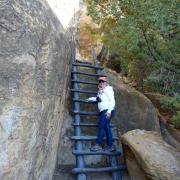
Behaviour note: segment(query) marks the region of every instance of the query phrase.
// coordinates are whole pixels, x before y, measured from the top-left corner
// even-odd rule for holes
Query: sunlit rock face
[[[64,36],[64,31],[59,21],[52,11],[47,2],[43,0],[11,0],[7,1],[0,1],[0,180],[14,179],[19,180],[36,179],[41,180],[51,179],[54,169],[56,161],[56,155],[60,131],[63,122],[64,100],[67,92],[66,87],[69,74],[70,52],[69,44]]]
[[[47,1],[54,12],[58,18],[60,20],[62,24],[65,29],[69,27],[68,24],[69,26],[70,21],[74,18],[75,14],[79,11],[82,3],[82,0],[47,0]]]

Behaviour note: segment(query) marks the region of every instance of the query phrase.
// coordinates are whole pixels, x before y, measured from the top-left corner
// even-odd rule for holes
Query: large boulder
[[[164,180],[168,180],[172,179],[174,180],[178,180],[180,176],[180,152],[179,152],[174,148],[165,142],[162,138],[157,132],[141,130],[134,130],[128,132],[122,136],[122,141],[125,153],[126,162],[128,167],[128,171],[132,179],[136,179],[140,180],[151,179],[157,180],[161,179]]]
[[[11,0],[7,1],[0,1],[0,180],[13,179],[19,180],[32,179],[51,179],[53,174],[54,169],[56,162],[57,147],[62,124],[63,123],[64,101],[66,94],[66,88],[69,75],[70,51],[69,44],[65,38],[63,29],[60,23],[47,4],[44,0]]]
[[[114,71],[106,69],[106,73],[108,77],[110,83],[113,87],[115,92],[116,108],[116,114],[115,119],[118,126],[121,134],[123,134],[128,131],[135,129],[142,129],[159,132],[160,134],[160,128],[158,116],[158,113],[156,109],[148,98],[134,88],[128,85],[124,84],[122,78],[119,74]]]

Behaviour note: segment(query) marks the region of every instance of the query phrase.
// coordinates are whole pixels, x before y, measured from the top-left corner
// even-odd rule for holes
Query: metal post
[[[121,180],[122,179],[122,175],[121,170],[120,171],[116,171],[112,172],[112,174],[113,180]],[[111,166],[113,167],[117,167],[118,165],[118,161],[116,156],[112,156],[111,158],[110,156]]]

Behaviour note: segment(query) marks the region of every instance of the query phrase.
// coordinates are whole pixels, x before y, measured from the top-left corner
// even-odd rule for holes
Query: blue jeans
[[[110,146],[112,146],[113,142],[112,134],[110,126],[110,122],[112,118],[114,115],[115,111],[113,110],[111,111],[111,115],[109,119],[106,118],[106,114],[107,110],[103,110],[105,111],[100,112],[100,118],[98,124],[98,135],[97,144],[101,145],[103,141],[104,134],[106,134],[107,141],[107,145]]]

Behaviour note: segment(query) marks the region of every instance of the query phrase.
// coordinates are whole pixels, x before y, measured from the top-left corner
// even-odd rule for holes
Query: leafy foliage
[[[172,121],[173,125],[177,128],[180,128],[180,111],[177,111],[177,114],[172,117]]]
[[[163,97],[160,102],[163,107],[171,109],[173,112],[174,110],[174,115],[171,119],[171,123],[177,128],[180,128],[180,96],[176,94],[174,97]]]
[[[158,91],[162,93],[172,95],[175,93],[180,93],[180,72],[179,49],[179,35],[180,31],[179,24],[179,5],[178,0],[135,0],[84,0],[87,4],[88,13],[96,23],[100,26],[99,35],[102,41],[111,52],[116,52],[118,55],[118,60],[122,67],[123,71],[127,73],[129,77],[137,82],[139,86],[143,86],[150,87],[151,90]]]
[[[175,97],[163,97],[160,102],[162,105],[163,106],[172,110],[179,111],[180,111],[180,96],[178,95],[173,96]]]

